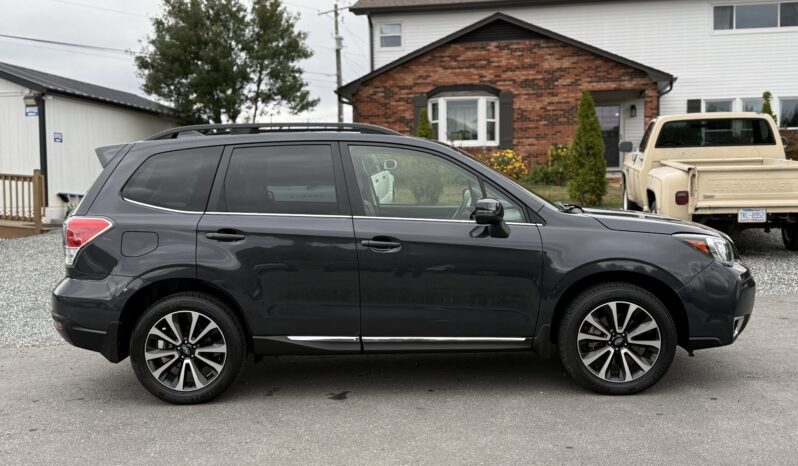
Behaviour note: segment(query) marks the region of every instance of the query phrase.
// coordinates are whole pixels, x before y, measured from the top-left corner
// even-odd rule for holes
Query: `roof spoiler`
[[[117,145],[105,146],[94,149],[103,168],[128,144],[119,144]]]

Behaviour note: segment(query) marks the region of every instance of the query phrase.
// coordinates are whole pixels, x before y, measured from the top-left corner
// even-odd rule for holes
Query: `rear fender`
[[[690,208],[689,204],[685,205],[677,205],[675,198],[677,192],[682,191],[689,191],[689,180],[690,174],[686,171],[670,167],[658,167],[650,171],[648,177],[647,189],[653,193],[656,201],[657,210],[659,214],[671,217],[688,220],[691,220]],[[650,211],[649,199],[645,199],[646,204],[644,208]],[[690,193],[691,201],[692,203],[692,193]]]

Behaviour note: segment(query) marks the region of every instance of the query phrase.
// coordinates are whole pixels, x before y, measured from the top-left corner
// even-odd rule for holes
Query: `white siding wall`
[[[798,61],[795,57],[798,40],[798,28],[771,31],[759,30],[716,32],[712,31],[712,2],[708,0],[647,1],[503,8],[501,12],[672,74],[679,77],[673,92],[663,97],[660,112],[664,114],[685,113],[687,99],[739,98],[759,96],[768,89],[777,97],[798,97]],[[428,12],[422,14],[374,15],[374,43],[379,45],[379,23],[401,21],[403,28],[403,48],[393,52],[375,47],[375,67],[379,67],[494,13],[493,10]],[[730,0],[722,3],[750,3],[758,0]],[[738,100],[735,109],[742,109]]]
[[[55,96],[47,99],[45,103],[47,130],[49,204],[48,217],[56,218],[62,216],[66,206],[57,198],[57,192],[85,193],[102,170],[94,149],[102,146],[137,141],[174,125],[167,121],[151,114],[129,110],[119,107],[59,96]],[[63,133],[63,143],[54,143],[54,132]]]
[[[0,79],[0,173],[31,175],[34,169],[39,169],[38,117],[25,117],[25,107],[23,101],[23,97],[29,90],[10,82]]]

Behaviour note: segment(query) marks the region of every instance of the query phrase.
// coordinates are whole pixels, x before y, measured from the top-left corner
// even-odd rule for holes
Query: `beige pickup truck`
[[[786,160],[783,141],[771,116],[754,113],[702,113],[696,114],[661,116],[650,123],[637,151],[633,151],[631,142],[620,143],[620,152],[626,152],[623,171],[625,208],[696,221],[729,232],[754,227],[768,229],[781,228],[784,245],[791,250],[798,250],[798,161]]]

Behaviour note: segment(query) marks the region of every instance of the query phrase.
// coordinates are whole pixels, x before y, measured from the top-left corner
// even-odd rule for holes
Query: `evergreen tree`
[[[581,99],[578,112],[578,123],[573,143],[571,147],[571,166],[573,176],[569,185],[569,195],[574,202],[584,206],[599,206],[607,190],[605,150],[600,124],[596,114],[594,102],[590,93],[584,90]]]
[[[773,119],[778,125],[778,121],[772,109],[771,103],[772,95],[769,91],[765,91],[763,95],[763,104],[760,113],[770,115]]]
[[[428,113],[426,109],[422,109],[420,112],[419,123],[416,133],[416,136],[427,139],[435,139],[435,136],[432,125],[428,117]]]

